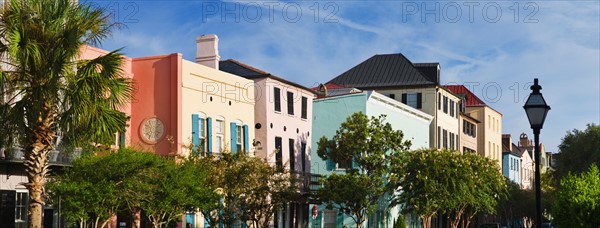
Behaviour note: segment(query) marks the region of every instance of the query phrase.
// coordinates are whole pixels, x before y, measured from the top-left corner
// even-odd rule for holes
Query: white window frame
[[[224,147],[224,143],[225,133],[224,135],[225,129],[225,122],[224,118],[220,117],[216,117],[218,118],[215,118],[215,128],[214,126],[215,132],[215,142],[217,154],[223,151]]]
[[[28,223],[28,205],[29,195],[28,191],[24,190],[23,191],[19,190],[17,190],[15,196],[15,227],[26,227]],[[20,204],[20,203],[24,198],[24,204]]]
[[[237,123],[236,124],[236,147],[238,151],[243,151],[243,141],[244,134],[243,129],[243,123],[239,120],[237,120],[233,122]]]

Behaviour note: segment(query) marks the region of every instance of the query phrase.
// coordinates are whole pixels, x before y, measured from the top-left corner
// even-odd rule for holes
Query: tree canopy
[[[400,194],[394,199],[394,203],[403,205],[404,212],[413,212],[420,216],[425,227],[429,227],[431,218],[438,213],[444,213],[450,215],[451,227],[457,227],[462,217],[466,215],[467,224],[477,212],[485,212],[494,213],[497,202],[504,196],[506,189],[504,180],[495,163],[488,159],[477,155],[468,153],[464,155],[452,150],[422,149],[403,153],[394,166],[398,171],[398,179],[393,180],[390,184],[400,190]]]
[[[585,172],[593,164],[600,167],[600,126],[596,124],[588,124],[586,129],[582,131],[577,129],[570,131],[564,136],[560,145],[559,146],[559,154],[556,155],[557,159],[556,163],[557,167],[555,173],[558,178],[559,179],[565,176],[570,172],[575,174]]]
[[[592,164],[587,171],[579,174],[569,174],[560,181],[560,186],[556,194],[552,209],[555,224],[559,227],[578,227],[585,228],[600,227],[600,171],[596,165]]]
[[[403,139],[403,132],[393,129],[391,124],[385,122],[385,115],[377,117],[369,117],[361,112],[357,112],[348,117],[341,125],[332,138],[322,137],[318,142],[317,154],[323,159],[347,167],[346,172],[338,174],[334,173],[322,179],[322,188],[317,191],[317,198],[328,205],[328,207],[337,209],[344,213],[351,215],[358,227],[375,211],[378,206],[388,206],[386,205],[378,205],[379,199],[387,194],[392,194],[395,190],[387,188],[386,183],[389,178],[394,175],[395,170],[391,169],[391,161],[401,153],[409,149],[411,142]]]
[[[86,224],[95,224],[91,227],[102,227],[106,225],[110,217],[120,212],[135,213],[143,210],[155,227],[159,227],[171,221],[177,221],[187,210],[202,209],[208,207],[207,202],[214,202],[217,198],[209,178],[209,167],[205,164],[192,161],[188,161],[178,164],[174,161],[151,153],[129,149],[123,149],[103,156],[87,155],[75,160],[72,167],[66,168],[65,172],[54,177],[48,187],[55,200],[60,200],[63,212],[67,221],[72,222],[78,222],[82,227]]]

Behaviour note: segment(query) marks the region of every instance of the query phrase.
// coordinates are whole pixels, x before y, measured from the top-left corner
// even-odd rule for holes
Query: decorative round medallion
[[[155,117],[151,117],[142,122],[142,124],[140,128],[140,132],[143,140],[149,143],[155,143],[164,135],[165,131],[165,127],[162,121],[159,119]]]

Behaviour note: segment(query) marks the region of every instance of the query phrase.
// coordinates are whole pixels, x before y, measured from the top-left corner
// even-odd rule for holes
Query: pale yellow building
[[[465,86],[459,85],[453,85],[451,86],[445,86],[445,87],[464,99],[465,113],[480,122],[476,125],[477,143],[477,153],[488,158],[495,160],[498,165],[498,169],[501,170],[502,164],[502,119],[503,115],[486,104],[469,90]]]

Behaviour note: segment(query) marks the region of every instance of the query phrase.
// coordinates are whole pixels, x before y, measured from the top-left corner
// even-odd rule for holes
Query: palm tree
[[[0,52],[1,56],[0,95],[0,145],[6,147],[23,146],[25,157],[25,168],[29,182],[24,184],[29,191],[29,227],[42,227],[42,206],[45,202],[44,193],[45,178],[48,172],[48,154],[55,146],[55,141],[59,133],[63,135],[62,143],[76,148],[86,145],[109,145],[114,142],[115,134],[126,126],[129,117],[117,110],[128,101],[132,94],[131,80],[122,76],[121,65],[124,59],[118,50],[93,59],[85,60],[80,59],[81,49],[87,45],[97,45],[111,34],[111,30],[118,24],[109,24],[109,16],[102,10],[79,4],[70,0],[9,0],[0,13]]]

